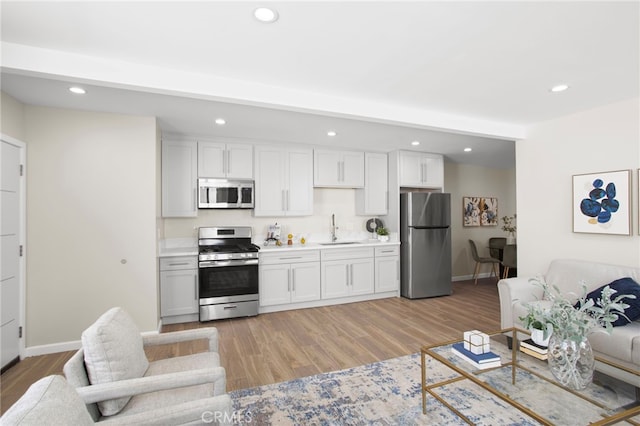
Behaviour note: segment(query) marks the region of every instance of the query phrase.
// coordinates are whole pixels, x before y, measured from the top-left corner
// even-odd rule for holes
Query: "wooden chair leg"
[[[507,266],[504,267],[503,275],[503,279],[506,279],[508,276],[509,271],[509,267]]]
[[[493,267],[493,271],[498,281],[500,280],[500,277],[498,265],[497,263],[493,263],[492,265]]]
[[[475,278],[475,283],[473,284],[477,285],[477,279],[479,271],[480,265],[479,261],[478,263],[477,261],[476,264],[474,272],[473,278]]]

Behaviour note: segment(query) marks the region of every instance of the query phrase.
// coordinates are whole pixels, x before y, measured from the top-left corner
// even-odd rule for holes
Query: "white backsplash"
[[[374,216],[357,216],[355,212],[355,189],[315,188],[314,193],[314,215],[302,217],[253,217],[253,210],[217,209],[199,210],[197,218],[167,218],[163,220],[163,235],[164,239],[179,238],[197,238],[197,228],[208,226],[252,226],[255,241],[260,241],[266,237],[268,226],[277,222],[283,227],[281,233],[284,240],[289,233],[294,234],[294,238],[298,239],[303,235],[310,241],[325,241],[329,239],[331,226],[331,215],[335,213],[337,230],[337,234],[340,239],[366,239],[372,237],[371,233],[367,232],[365,226],[367,220]]]

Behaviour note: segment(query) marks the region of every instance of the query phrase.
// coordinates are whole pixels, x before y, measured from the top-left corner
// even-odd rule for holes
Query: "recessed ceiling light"
[[[279,16],[276,10],[264,7],[260,7],[254,10],[254,17],[259,21],[265,23],[271,23],[276,22]]]
[[[226,124],[226,120],[222,118],[219,118],[215,119],[215,121],[216,124],[221,126]]]
[[[472,150],[472,148],[468,147],[466,148],[464,148],[464,152],[471,152]]]
[[[420,142],[418,141],[413,141],[412,140],[411,145],[416,146],[420,145]]]
[[[337,132],[332,130],[330,131],[328,131],[327,134],[328,136],[333,137],[337,135]]]
[[[69,90],[70,91],[75,94],[86,94],[86,90],[80,87],[70,87]]]
[[[561,84],[554,86],[550,89],[552,93],[553,92],[561,92],[566,90],[570,87],[568,85],[564,84]]]

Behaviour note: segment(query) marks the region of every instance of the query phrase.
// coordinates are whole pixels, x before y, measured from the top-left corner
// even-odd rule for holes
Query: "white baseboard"
[[[459,281],[472,280],[473,278],[473,274],[469,275],[456,276],[452,277],[452,281],[454,282]],[[478,274],[478,278],[482,279],[483,278],[488,278],[493,276],[493,272],[484,272],[486,273],[482,273]]]
[[[76,341],[62,342],[58,343],[42,345],[27,347],[25,349],[25,357],[29,357],[49,354],[61,352],[72,351],[77,350],[81,348],[81,340]]]
[[[25,348],[24,358],[61,352],[72,351],[76,351],[81,348],[81,340],[76,341],[62,342],[58,343],[34,346],[29,347]],[[160,333],[157,331],[148,331],[140,333],[143,335],[155,335]]]

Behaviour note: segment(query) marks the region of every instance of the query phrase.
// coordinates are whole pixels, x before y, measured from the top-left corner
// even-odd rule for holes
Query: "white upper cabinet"
[[[388,212],[388,161],[387,154],[381,153],[365,153],[365,184],[363,189],[356,189],[356,215],[386,215]]]
[[[162,149],[161,171],[162,177],[162,217],[197,217],[197,142],[193,141],[169,140],[162,140]]]
[[[218,142],[198,141],[198,177],[205,178],[226,178],[253,179],[253,146],[248,144],[228,143]]]
[[[399,170],[400,174],[400,186],[435,188],[442,188],[444,180],[444,167],[442,155],[415,152],[401,151],[399,156],[400,160]]]
[[[272,146],[256,146],[255,151],[255,199],[254,216],[307,216],[313,214],[313,152],[309,149],[294,149]]]
[[[314,150],[314,186],[319,187],[339,187],[362,188],[365,184],[365,171],[364,152],[347,151],[317,150]]]

